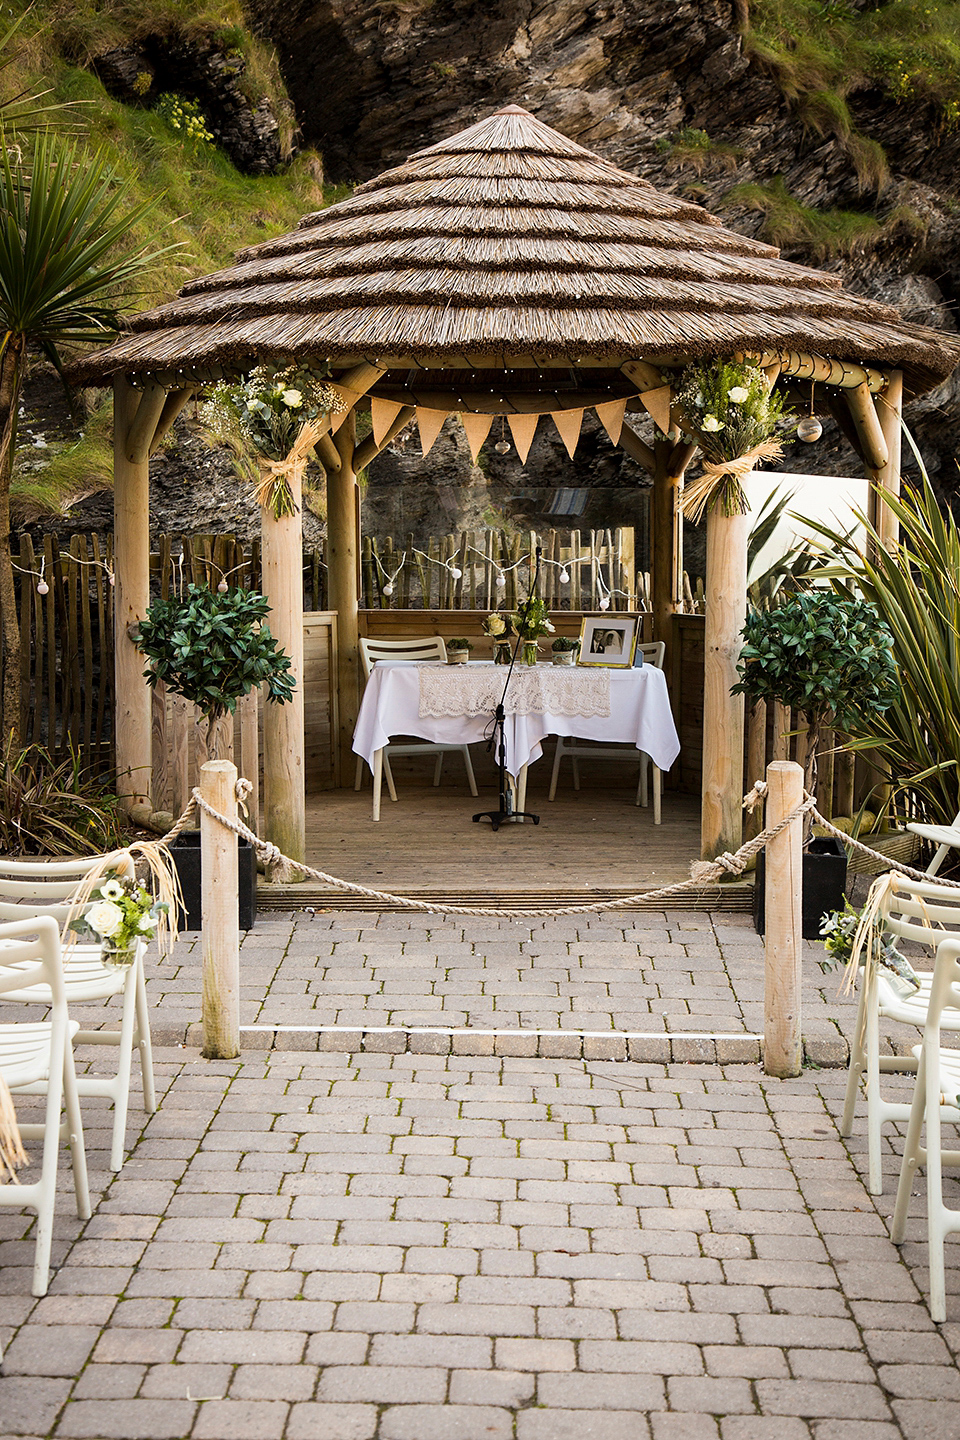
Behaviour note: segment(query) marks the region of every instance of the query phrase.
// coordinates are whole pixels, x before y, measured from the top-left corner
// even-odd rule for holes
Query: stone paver
[[[836,1131],[846,1075],[835,1064],[784,1082],[768,1079],[746,1052],[658,1050],[595,1046],[561,1030],[586,1018],[663,1033],[723,1026],[742,1035],[756,1023],[763,949],[742,917],[670,913],[543,923],[356,914],[264,917],[243,943],[245,1021],[269,1025],[350,1022],[353,1053],[299,1032],[233,1062],[208,1062],[182,1040],[199,1009],[199,956],[193,936],[150,979],[157,1045],[158,1113],[147,1120],[133,1096],[124,1169],[108,1172],[109,1114],[103,1101],[84,1102],[95,1216],[85,1224],[74,1219],[65,1165],[54,1239],[55,1271],[47,1298],[31,1298],[32,1218],[0,1211],[0,1437],[138,1440],[585,1440],[879,1440],[960,1434],[960,1269],[957,1246],[948,1245],[948,1324],[934,1327],[926,1310],[921,1180],[907,1244],[900,1251],[887,1239],[901,1135],[885,1133],[886,1192],[875,1200],[865,1192],[863,1118],[846,1144]],[[553,1045],[385,1045],[363,1030],[367,1015],[407,1015],[421,1014],[497,1029],[501,1016],[554,1027]],[[854,1015],[811,951],[804,978],[809,1028],[840,1047]]]

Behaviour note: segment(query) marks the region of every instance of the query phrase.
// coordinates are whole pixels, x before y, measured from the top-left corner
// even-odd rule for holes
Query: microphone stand
[[[494,713],[494,724],[487,750],[497,747],[499,782],[499,810],[489,812],[480,812],[473,815],[474,823],[488,818],[495,833],[506,820],[530,819],[537,826],[540,822],[539,815],[514,810],[514,794],[509,784],[506,763],[505,722],[505,702],[532,601],[536,597],[541,567],[542,547],[538,545],[536,549],[536,560],[534,578],[528,595],[501,696]]]

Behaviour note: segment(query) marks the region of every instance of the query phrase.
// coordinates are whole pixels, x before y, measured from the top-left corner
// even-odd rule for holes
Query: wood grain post
[[[744,717],[744,696],[729,693],[738,679],[736,666],[743,643],[741,633],[746,617],[747,546],[751,521],[750,513],[728,516],[716,505],[707,514],[707,567],[704,670],[701,858],[710,859],[723,852],[738,849],[742,836]]]
[[[239,949],[238,840],[234,832],[200,810],[201,845],[202,1002],[203,1054],[205,1058],[235,1058],[239,1053]],[[237,818],[236,767],[231,761],[209,761],[200,768],[200,790],[208,805],[231,821]]]
[[[126,808],[149,802],[152,773],[152,695],[143,677],[145,662],[127,629],[142,620],[149,605],[149,458],[141,451],[135,461],[130,459],[130,439],[142,397],[120,374],[114,377],[114,437],[115,701],[114,731],[116,754],[117,792]]]
[[[802,1057],[801,1018],[801,983],[802,817],[798,817],[766,845],[765,912],[764,1072],[782,1079],[800,1074]],[[778,760],[767,768],[766,828],[773,827],[803,801],[803,771],[797,763]]]
[[[893,551],[899,542],[899,521],[892,509],[883,502],[885,493],[899,499],[901,484],[901,461],[903,380],[901,370],[891,372],[886,389],[876,400],[881,429],[887,448],[888,456],[887,463],[875,474],[874,481],[876,492],[876,525],[884,549]]]
[[[355,418],[352,412],[336,432],[335,441],[341,464],[340,471],[327,474],[327,548],[329,607],[337,612],[338,642],[339,745],[342,783],[351,784],[355,759],[352,753],[352,739],[359,708],[359,617],[357,570],[359,553],[358,488],[354,466]]]
[[[293,860],[305,860],[305,756],[303,680],[302,489],[300,477],[292,473],[289,480],[296,512],[276,518],[269,503],[261,509],[262,548],[261,559],[263,593],[270,602],[269,626],[279,645],[291,661],[295,687],[292,700],[285,704],[265,704],[263,719],[264,770],[263,803],[265,836]]]
[[[750,706],[747,722],[747,773],[745,779],[745,788],[751,787],[764,776],[766,765],[766,749],[767,705],[765,699],[757,699]],[[761,826],[762,807],[758,806],[744,816],[745,839],[752,839],[760,832]]]

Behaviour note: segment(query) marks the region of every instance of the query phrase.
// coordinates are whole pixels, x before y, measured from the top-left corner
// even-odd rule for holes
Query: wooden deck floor
[[[650,890],[688,878],[690,862],[699,855],[699,798],[665,792],[661,826],[653,825],[652,810],[635,807],[636,769],[621,761],[583,762],[581,791],[575,792],[567,765],[554,803],[547,799],[553,751],[531,769],[526,807],[541,816],[540,824],[507,824],[494,834],[488,822],[473,823],[474,812],[497,808],[496,775],[483,750],[473,750],[480,798],[471,797],[458,755],[447,756],[440,788],[431,786],[432,761],[400,760],[394,765],[399,801],[391,804],[384,788],[381,822],[372,823],[370,777],[359,794],[351,790],[328,791],[308,798],[307,862],[331,874],[381,890],[419,898],[489,904],[493,897],[508,905],[569,904]],[[261,901],[269,906],[328,902],[337,892],[313,882],[289,887],[261,887]],[[688,903],[699,908],[743,909],[749,907],[752,885],[717,886]],[[381,908],[340,893],[338,904],[360,908]]]

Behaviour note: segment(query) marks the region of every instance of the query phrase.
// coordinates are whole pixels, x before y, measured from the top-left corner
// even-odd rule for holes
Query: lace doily
[[[610,716],[610,674],[604,669],[580,669],[541,664],[530,667],[521,664],[515,667],[506,695],[505,710],[508,714],[548,714],[564,716],[605,717]],[[492,714],[503,695],[506,672],[504,667],[491,665],[442,666],[423,665],[419,667],[420,717],[445,718]]]

